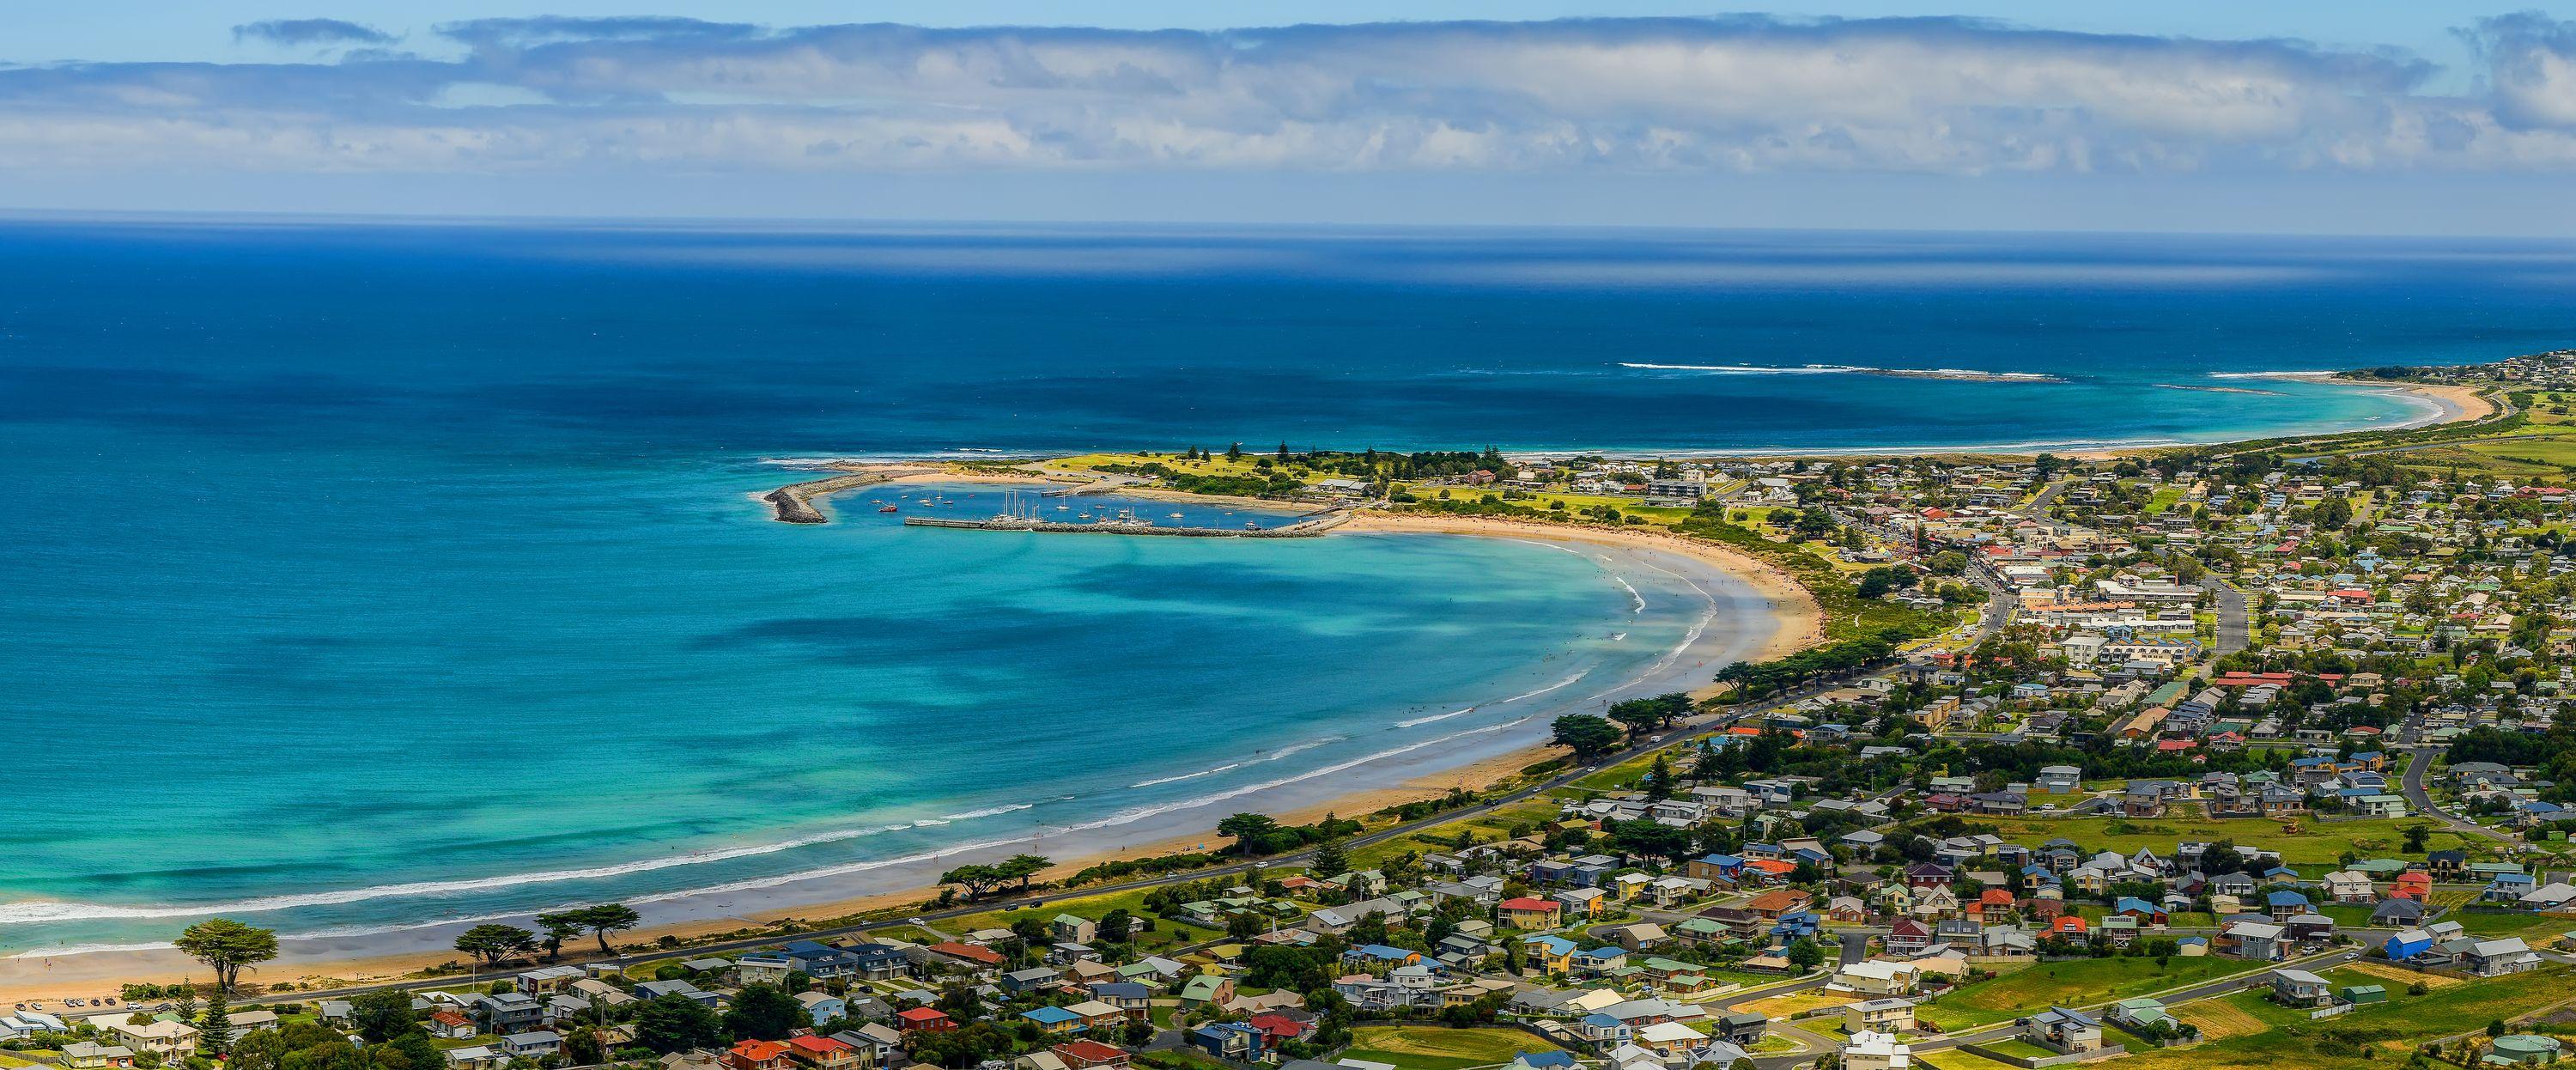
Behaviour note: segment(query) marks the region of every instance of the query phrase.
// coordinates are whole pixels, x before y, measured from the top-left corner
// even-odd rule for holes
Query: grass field
[[[1379,842],[1351,852],[1349,857],[1354,868],[1372,867],[1407,851],[1418,855],[1451,850],[1452,839],[1461,831],[1472,831],[1479,842],[1495,842],[1508,838],[1514,825],[1525,824],[1535,827],[1556,819],[1560,813],[1558,803],[1542,798],[1518,803],[1463,821],[1450,821],[1429,829]]]
[[[1956,1049],[1944,1049],[1932,1051],[1917,1051],[1913,1053],[1913,1065],[1920,1067],[1928,1067],[1932,1070],[1998,1070],[2009,1065]]]
[[[943,922],[942,927],[948,931],[961,934],[981,929],[1008,928],[1014,918],[1031,915],[1043,921],[1059,914],[1070,914],[1096,921],[1111,911],[1123,908],[1140,921],[1149,920],[1154,923],[1154,931],[1137,935],[1133,944],[1140,950],[1150,951],[1176,945],[1203,941],[1221,935],[1219,931],[1160,917],[1149,912],[1143,906],[1146,890],[1137,889],[1123,892],[1054,900],[1035,910],[991,911],[963,916]]]
[[[2177,1018],[2198,1028],[2205,1042],[2213,1042],[2235,1037],[2263,1032],[2268,1028],[2262,1020],[2224,1000],[2206,1000],[2187,1005],[2176,1012]]]
[[[1857,1001],[1857,997],[1848,994],[1811,991],[1756,1000],[1742,1005],[1736,1009],[1764,1014],[1776,1019],[1786,1019],[1794,1015],[1819,1008],[1840,1006]]]
[[[1919,1018],[1949,1030],[2009,1020],[2053,1005],[2091,1006],[2263,968],[2262,964],[2215,957],[2172,958],[2163,966],[2148,958],[2091,959],[2032,964],[1987,980],[1966,985],[1918,1008]]]
[[[1509,1063],[1516,1055],[1525,1052],[1545,1052],[1562,1050],[1534,1035],[1514,1029],[1496,1028],[1455,1029],[1430,1025],[1366,1026],[1354,1031],[1353,1046],[1344,1053],[1347,1057],[1394,1064],[1407,1070],[1452,1070]]]
[[[2157,1052],[2154,1062],[2159,1069],[2224,1070],[2294,1066],[2307,1070],[2364,1070],[2395,1065],[2420,1043],[2481,1030],[2490,1020],[2508,1019],[2576,999],[2576,977],[2560,967],[2503,980],[2465,983],[2415,996],[2375,975],[2342,968],[2322,974],[2334,984],[2375,983],[2387,986],[2391,1000],[2385,1005],[2371,1005],[2338,1018],[2312,1022],[2301,1012],[2271,1004],[2260,992],[2248,992],[2177,1007],[2177,1016],[2202,1028],[2207,1041],[2191,1047]]]
[[[2491,937],[2519,936],[2536,945],[2562,934],[2576,929],[2576,917],[2515,913],[2497,913],[2466,911],[2455,911],[2443,916],[2440,920],[2459,922],[2468,934]]]
[[[2405,829],[2421,819],[2374,819],[2303,823],[2303,832],[2286,836],[2274,822],[2242,819],[2221,820],[2196,817],[2132,818],[2101,816],[2073,818],[1975,818],[1971,823],[1993,826],[2000,836],[2031,847],[2059,836],[2076,842],[2089,851],[2111,850],[2130,855],[2143,848],[2169,854],[2179,841],[2231,840],[2280,850],[2287,864],[2336,864],[2347,850],[2364,856],[2397,856],[2403,846]],[[2428,837],[2428,851],[2469,846],[2468,841],[2456,833],[2438,829]]]
[[[2018,1040],[2004,1040],[1979,1045],[2002,1055],[2014,1057],[2036,1059],[2053,1057],[2056,1053],[2032,1044]]]

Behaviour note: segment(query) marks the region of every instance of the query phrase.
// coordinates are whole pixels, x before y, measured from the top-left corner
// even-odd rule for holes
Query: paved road
[[[2418,816],[2431,817],[2448,829],[2471,837],[2509,843],[2508,838],[2492,830],[2465,820],[2437,807],[2433,802],[2425,785],[2425,778],[2436,754],[2436,747],[2418,747],[2411,752],[2407,766],[2401,778],[2401,793]]]
[[[2247,595],[2231,583],[2213,574],[2204,574],[2201,586],[2215,594],[2214,606],[2217,619],[2214,652],[2219,657],[2245,650],[2250,644],[2250,609]]]
[[[2077,482],[2073,477],[2062,477],[2050,482],[2018,510],[2035,519],[2046,520],[2055,502]]]

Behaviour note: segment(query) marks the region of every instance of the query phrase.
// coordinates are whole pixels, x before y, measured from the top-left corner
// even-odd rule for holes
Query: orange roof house
[[[942,1011],[931,1007],[916,1007],[900,1011],[896,1016],[901,1030],[916,1030],[941,1031],[955,1029],[956,1023]]]
[[[741,1041],[729,1048],[724,1059],[725,1065],[735,1070],[785,1070],[790,1064],[789,1047],[784,1043],[754,1039]]]

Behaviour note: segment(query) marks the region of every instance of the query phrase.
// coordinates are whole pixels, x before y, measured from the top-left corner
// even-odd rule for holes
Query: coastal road
[[[2217,618],[2214,655],[2221,657],[2247,649],[2250,644],[2250,611],[2248,598],[2240,588],[2214,574],[2204,574],[2201,586],[2214,594],[2214,609]]]

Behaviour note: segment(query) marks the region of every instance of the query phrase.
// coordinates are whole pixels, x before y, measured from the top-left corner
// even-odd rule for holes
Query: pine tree
[[[1328,842],[1317,849],[1311,865],[1312,874],[1320,880],[1339,876],[1349,871],[1347,855],[1337,842]]]
[[[199,1025],[199,1054],[209,1059],[219,1059],[229,1054],[232,1028],[229,1019],[226,996],[219,986],[208,1000],[203,1018]]]
[[[1665,753],[1658,750],[1651,765],[1645,790],[1647,798],[1652,801],[1661,801],[1671,797],[1673,774]]]

